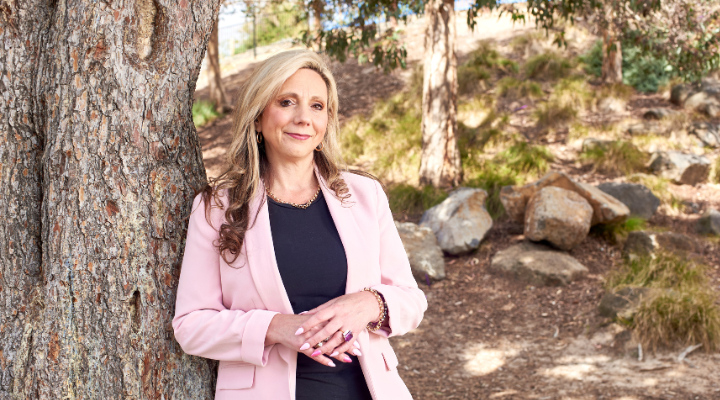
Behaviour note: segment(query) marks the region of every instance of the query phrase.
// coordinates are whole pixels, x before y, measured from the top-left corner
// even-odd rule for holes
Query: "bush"
[[[440,203],[447,198],[448,194],[444,191],[430,186],[419,188],[406,184],[398,184],[390,187],[388,191],[388,196],[390,208],[393,214],[416,214],[421,213],[430,208]]]
[[[647,93],[652,93],[657,92],[660,87],[666,84],[673,76],[668,63],[665,58],[655,58],[644,53],[641,47],[636,45],[632,39],[628,39],[621,43],[623,78],[623,83],[633,87],[640,92]],[[585,55],[581,56],[581,60],[585,65],[585,71],[589,74],[599,77],[602,75],[602,63],[603,57],[602,40],[598,40]]]
[[[643,298],[633,319],[627,322],[643,344],[652,349],[660,347],[672,347],[678,344],[686,345],[703,344],[705,350],[710,351],[720,348],[720,310],[717,304],[718,298],[709,285],[706,276],[706,267],[689,259],[680,257],[667,253],[660,253],[654,257],[642,257],[627,262],[609,277],[607,284],[608,288],[616,290],[625,287],[643,287],[652,289],[649,295]]]
[[[526,80],[519,80],[513,77],[505,77],[498,81],[497,86],[497,92],[500,97],[511,99],[513,100],[523,98],[538,98],[543,96],[544,92],[538,83]]]
[[[194,103],[192,108],[193,122],[196,127],[200,127],[215,120],[215,119],[223,116],[223,114],[217,112],[214,103],[207,101],[203,100],[199,100]]]
[[[539,127],[548,128],[567,125],[574,120],[581,109],[587,108],[593,98],[593,94],[583,80],[575,78],[567,78],[559,81],[555,86],[551,95],[546,103],[540,105],[534,113]]]
[[[554,52],[549,52],[532,57],[525,63],[525,74],[529,79],[548,80],[556,80],[569,76],[573,68],[573,64],[569,60]]]
[[[466,94],[477,90],[481,87],[479,83],[491,77],[495,73],[505,74],[519,71],[517,63],[503,57],[487,42],[481,42],[478,48],[469,54],[469,59],[458,67],[458,90],[460,94]]]
[[[620,173],[625,175],[645,171],[649,156],[630,143],[625,141],[615,141],[609,144],[593,146],[580,154],[580,159],[585,162],[592,164],[593,172],[597,172],[605,174],[615,174]]]

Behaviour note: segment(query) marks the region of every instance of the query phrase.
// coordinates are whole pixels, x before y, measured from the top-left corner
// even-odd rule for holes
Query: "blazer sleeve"
[[[391,214],[387,197],[379,183],[375,182],[378,203],[376,208],[378,217],[379,229],[381,284],[372,287],[382,294],[388,307],[389,331],[385,328],[378,329],[375,333],[386,337],[402,335],[418,327],[427,308],[427,300],[424,292],[420,290],[412,274],[408,258]]]
[[[190,218],[176,301],[175,317],[172,322],[176,340],[187,354],[223,361],[241,361],[260,366],[266,365],[272,346],[265,346],[265,339],[268,327],[276,312],[264,310],[228,310],[223,303],[220,269],[220,255],[214,244],[220,233],[212,226],[219,228],[222,218],[212,218],[213,225],[208,223],[205,217],[205,206],[200,194],[194,200]],[[213,217],[221,212],[219,208],[213,208]]]

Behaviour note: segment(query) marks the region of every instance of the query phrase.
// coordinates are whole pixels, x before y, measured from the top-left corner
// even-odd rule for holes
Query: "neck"
[[[318,186],[318,182],[314,172],[314,165],[311,157],[307,160],[288,162],[277,162],[280,160],[270,160],[270,181],[268,183],[270,191],[279,197],[283,198],[300,198],[305,197],[307,193],[314,193]]]

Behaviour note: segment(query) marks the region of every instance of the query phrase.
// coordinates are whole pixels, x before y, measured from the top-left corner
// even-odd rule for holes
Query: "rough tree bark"
[[[228,102],[226,93],[223,86],[219,58],[219,43],[218,20],[215,20],[209,42],[208,41],[206,60],[207,64],[208,82],[208,87],[210,95],[210,101],[214,103],[217,112],[224,113],[231,111],[232,108]]]
[[[615,38],[607,31],[603,35],[603,50],[602,73],[602,81],[606,83],[622,83],[623,79],[622,74],[622,61],[621,42]]]
[[[420,183],[440,187],[455,186],[460,183],[462,176],[461,160],[457,142],[457,62],[455,50],[456,34],[454,4],[453,0],[428,0],[425,7],[425,15],[427,23],[425,35],[423,93],[422,106],[422,150],[420,172]]]
[[[191,118],[194,87],[207,41],[218,10],[218,0],[130,0],[109,2],[90,0],[25,0],[0,2],[0,48],[2,101],[0,105],[0,219],[0,305],[0,399],[200,399],[213,397],[215,363],[185,355],[173,339],[171,324],[187,219],[194,194],[206,182],[200,148]]]

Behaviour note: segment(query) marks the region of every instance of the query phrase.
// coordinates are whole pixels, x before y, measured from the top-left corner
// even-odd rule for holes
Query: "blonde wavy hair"
[[[220,198],[226,189],[228,205],[224,212],[226,221],[220,228],[217,246],[224,260],[229,264],[236,259],[241,250],[246,231],[251,228],[250,204],[260,186],[260,180],[271,182],[270,169],[263,147],[257,143],[254,122],[261,114],[266,107],[278,94],[284,82],[300,69],[308,69],[317,72],[323,79],[327,87],[328,101],[326,109],[328,113],[327,130],[322,142],[322,151],[314,151],[314,162],[328,186],[340,200],[344,201],[350,196],[345,182],[341,177],[340,151],[338,141],[339,128],[338,113],[338,95],[335,81],[325,61],[315,52],[308,50],[290,50],[275,55],[260,64],[242,86],[235,106],[232,142],[226,156],[226,169],[220,176],[210,181],[203,191],[203,198],[205,205],[206,218],[210,224],[209,218],[211,203],[224,208]],[[254,211],[255,218],[258,210]]]

